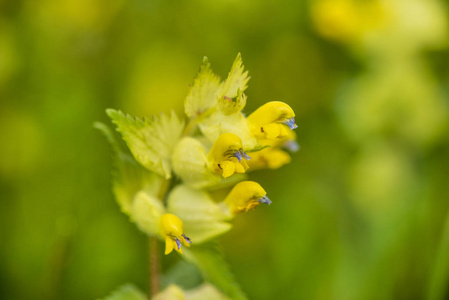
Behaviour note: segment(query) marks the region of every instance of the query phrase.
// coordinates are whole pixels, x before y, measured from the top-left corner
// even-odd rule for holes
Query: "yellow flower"
[[[289,131],[297,128],[294,117],[295,117],[294,112],[289,105],[279,101],[273,101],[265,104],[260,107],[247,118],[252,134],[259,140],[271,140],[288,136]]]
[[[243,181],[234,186],[234,187],[225,199],[224,201],[226,205],[230,208],[232,214],[236,214],[254,209],[261,203],[269,205],[273,202],[266,196],[266,192],[258,183],[251,181]]]
[[[208,155],[208,159],[214,172],[221,174],[225,178],[229,177],[235,173],[244,173],[249,168],[245,160],[251,159],[243,150],[242,146],[242,142],[240,138],[236,135],[231,133],[224,133],[218,137],[210,151]]]
[[[289,131],[286,137],[274,140],[267,141],[266,143],[269,147],[263,149],[259,151],[252,153],[252,159],[248,163],[249,167],[253,170],[261,169],[266,168],[273,169],[277,169],[281,167],[286,164],[290,163],[291,159],[290,155],[285,151],[280,148],[285,148],[291,152],[295,152],[299,150],[299,145],[295,142],[296,136],[293,131]]]
[[[377,0],[360,1],[356,0],[319,0],[314,2],[312,6],[311,17],[318,32],[325,37],[339,41],[346,42],[357,42],[369,33],[373,32],[383,27],[387,20],[384,4]]]
[[[166,213],[161,217],[160,222],[160,226],[161,234],[165,239],[166,246],[165,249],[165,253],[166,255],[172,252],[173,248],[177,251],[182,254],[182,250],[181,245],[183,244],[188,247],[190,247],[191,240],[187,236],[183,234],[183,222],[175,215]]]
[[[262,150],[253,154],[252,157],[252,161],[248,163],[252,170],[268,168],[271,169],[277,169],[281,167],[286,164],[290,163],[291,159],[290,155],[286,152],[280,149],[276,148],[266,148]]]

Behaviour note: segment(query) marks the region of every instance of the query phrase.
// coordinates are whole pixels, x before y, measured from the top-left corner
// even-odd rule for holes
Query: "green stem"
[[[152,297],[158,293],[160,288],[159,271],[160,266],[159,265],[159,247],[158,242],[156,237],[150,237],[149,240],[149,249],[150,271],[150,295],[149,299],[151,300]]]
[[[191,134],[191,133],[195,127],[197,123],[197,118],[195,118],[191,120],[187,125],[184,130],[183,135],[183,136],[187,136]]]
[[[197,116],[190,120],[185,129],[182,135],[184,136],[188,136],[192,134],[192,132],[195,128],[198,123],[203,121],[206,118],[216,111],[216,107],[212,107],[205,112],[200,115]]]
[[[150,299],[159,292],[160,288],[160,281],[159,277],[160,271],[160,258],[159,245],[157,237],[149,237],[149,254],[150,274],[149,278],[150,282],[149,281],[150,289],[150,294],[149,299]],[[169,179],[164,179],[161,183],[157,197],[160,201],[164,202],[167,193],[170,186],[171,180]]]

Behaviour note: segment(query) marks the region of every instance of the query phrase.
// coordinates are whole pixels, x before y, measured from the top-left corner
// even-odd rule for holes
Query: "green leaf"
[[[207,193],[200,190],[194,189],[182,185],[175,188],[170,194],[167,201],[168,206],[167,211],[178,216],[184,222],[184,233],[196,244],[201,243],[223,234],[231,229],[232,225],[225,221],[231,218],[218,204],[213,201]]]
[[[126,115],[119,111],[108,109],[107,114],[117,126],[117,130],[121,133],[123,138],[127,144],[136,160],[146,168],[168,179],[171,177],[171,168],[170,161],[172,150],[182,135],[184,124],[173,112],[170,116],[163,114],[158,118],[155,117],[151,120],[144,118],[143,120]]]
[[[147,296],[136,287],[134,285],[130,284],[126,284],[121,287],[117,290],[112,293],[111,295],[107,297],[102,299],[103,300],[148,300]]]
[[[240,53],[239,52],[231,68],[230,72],[223,85],[220,92],[220,99],[224,97],[235,98],[239,89],[242,93],[246,90],[248,82],[250,78],[248,75],[248,71],[244,71],[243,61]]]
[[[233,114],[239,112],[245,107],[247,99],[246,95],[239,89],[238,89],[236,98],[233,98],[223,97],[218,100],[218,105],[219,109],[224,113],[222,114],[228,115]]]
[[[203,280],[202,279],[199,269],[195,265],[184,260],[180,259],[176,264],[171,267],[165,272],[162,275],[161,280],[161,284],[164,288],[169,285],[173,284],[177,285],[186,290],[191,289],[201,284]]]
[[[195,264],[201,272],[204,279],[214,285],[225,294],[234,300],[246,300],[248,299],[239,286],[230,270],[229,266],[225,261],[221,252],[217,248],[215,244],[210,243],[210,244],[198,246],[194,245],[190,248],[183,248],[185,258]]]
[[[188,300],[227,300],[231,299],[229,298],[224,295],[212,285],[208,283],[203,283],[203,284],[192,290],[188,291],[185,292],[185,299]]]
[[[208,109],[212,107],[216,104],[219,90],[220,86],[220,81],[218,77],[212,71],[207,57],[204,57],[200,70],[196,77],[192,86],[191,87],[185,100],[185,112],[188,117],[193,117],[201,114]]]
[[[150,235],[157,236],[159,233],[159,221],[162,216],[165,212],[165,209],[161,201],[154,196],[152,196],[147,193],[143,191],[139,191],[136,195],[133,201],[131,209],[131,219],[136,223],[140,230]]]
[[[114,134],[108,126],[99,122],[94,123],[94,127],[101,131],[113,148],[113,160],[114,164],[113,179],[113,189],[114,193],[122,211],[130,216],[133,201],[135,196],[139,191],[143,190],[150,195],[156,196],[162,179],[158,176],[150,172],[137,163],[133,157],[125,147],[116,139]]]
[[[197,139],[190,137],[183,137],[176,146],[173,152],[172,160],[173,168],[176,174],[183,180],[185,184],[195,188],[201,188],[214,185],[220,182],[220,176],[214,173],[209,169],[207,157],[204,147]]]
[[[240,137],[242,141],[243,145],[243,149],[246,151],[260,147],[259,143],[250,130],[247,120],[244,115],[240,112],[234,113],[235,114],[226,115],[221,111],[216,111],[201,123],[199,125],[201,131],[207,139],[214,143],[219,136],[224,133],[232,133]]]
[[[163,291],[152,297],[152,300],[186,300],[184,294],[183,290],[179,287],[175,285],[170,285]]]

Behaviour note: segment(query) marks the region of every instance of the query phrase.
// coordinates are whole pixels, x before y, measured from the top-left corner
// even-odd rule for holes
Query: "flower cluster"
[[[114,191],[123,211],[128,214],[141,230],[152,236],[157,236],[166,242],[165,254],[171,253],[173,249],[182,254],[182,247],[206,242],[228,231],[232,226],[229,222],[235,215],[254,209],[260,204],[271,204],[266,192],[258,183],[246,180],[247,171],[265,168],[276,169],[289,162],[291,158],[286,150],[294,151],[298,149],[293,131],[296,127],[294,113],[290,106],[282,102],[276,101],[266,103],[246,117],[242,111],[245,106],[247,98],[244,93],[249,77],[245,70],[239,53],[228,76],[223,82],[211,71],[209,61],[205,58],[198,74],[185,100],[185,111],[189,122],[185,122],[173,114],[141,119],[128,116],[119,111],[108,109],[107,113],[117,127],[128,147],[132,156],[121,153],[125,157],[114,185]],[[210,192],[221,188],[230,190],[224,199],[215,199]]]

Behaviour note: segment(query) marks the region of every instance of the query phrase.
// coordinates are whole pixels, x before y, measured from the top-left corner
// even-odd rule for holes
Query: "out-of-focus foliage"
[[[289,165],[276,172],[255,172],[252,178],[262,185],[274,203],[267,209],[255,211],[235,220],[234,229],[223,238],[224,253],[237,280],[251,299],[443,299],[448,296],[449,270],[449,249],[447,172],[449,166],[448,101],[449,68],[447,1],[430,0],[204,1],[103,1],[4,0],[0,2],[0,227],[2,241],[0,252],[0,299],[101,299],[126,282],[132,282],[144,292],[148,289],[147,240],[119,210],[111,192],[109,147],[92,125],[95,120],[107,121],[104,108],[113,107],[137,116],[148,117],[161,111],[182,113],[185,96],[203,56],[207,55],[223,81],[236,53],[241,52],[251,76],[244,113],[249,113],[266,101],[279,100],[289,103],[295,111],[301,150]],[[164,285],[175,284],[185,290],[192,290],[199,284],[201,275],[195,268],[181,264],[172,256],[163,259]]]

